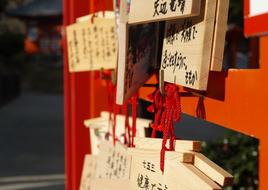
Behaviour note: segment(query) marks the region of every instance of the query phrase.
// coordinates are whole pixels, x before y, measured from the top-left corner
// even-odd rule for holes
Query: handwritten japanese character
[[[176,0],[170,0],[170,10],[173,12],[175,12],[177,8],[177,5]]]
[[[184,22],[182,26],[181,41],[182,42],[188,42],[195,39],[195,35],[197,32],[196,27],[192,25],[192,20],[184,20]]]
[[[178,0],[178,7],[180,7],[180,10],[182,14],[184,13],[185,5],[185,0]]]
[[[165,3],[161,3],[160,6],[160,11],[159,12],[165,15],[167,12],[167,2],[163,2]]]
[[[153,17],[157,15],[158,17],[159,13],[158,10],[159,4],[159,0],[156,0],[154,3],[154,7],[155,11],[154,12]]]

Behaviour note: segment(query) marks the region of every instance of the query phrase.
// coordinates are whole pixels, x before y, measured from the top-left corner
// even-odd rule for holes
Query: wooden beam
[[[233,176],[223,169],[216,164],[200,153],[194,153],[194,166],[197,168],[214,181],[218,183],[220,185],[226,187],[224,186],[229,186],[233,184]]]

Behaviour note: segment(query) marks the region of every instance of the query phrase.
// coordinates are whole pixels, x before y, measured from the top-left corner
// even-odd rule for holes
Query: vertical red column
[[[264,111],[258,116],[260,117],[256,119],[260,121],[260,124],[255,126],[257,126],[255,130],[258,131],[260,138],[260,159],[259,172],[260,184],[259,188],[260,190],[264,190],[268,189],[268,182],[267,178],[268,174],[268,141],[267,137],[268,131],[267,126],[268,120],[267,115],[268,99],[267,101],[268,93],[268,89],[266,83],[268,79],[267,72],[268,74],[268,56],[267,52],[268,48],[268,36],[263,36],[265,37],[260,37],[260,62],[261,80],[258,82],[261,84],[262,88],[261,88],[259,93],[263,94],[263,98],[261,100],[261,105],[257,108]],[[258,101],[256,100],[252,100],[256,102]]]
[[[66,190],[78,190],[79,188],[84,156],[86,153],[90,153],[90,146],[89,133],[83,124],[84,120],[98,115],[101,110],[107,110],[106,91],[100,80],[95,80],[94,73],[92,72],[69,73],[68,69],[67,48],[66,37],[64,34],[64,98],[65,136],[65,161],[66,183]],[[79,0],[64,0],[64,25],[65,27],[75,22],[76,18],[88,14],[92,8],[94,0],[87,0],[83,1]],[[112,0],[106,0],[106,9],[112,9]]]
[[[85,72],[81,73],[72,74],[68,71],[67,48],[66,40],[65,38],[64,55],[64,91],[65,101],[64,99],[65,111],[65,161],[66,183],[66,190],[75,190],[79,189],[80,178],[84,156],[84,154],[90,152],[90,146],[89,142],[88,131],[83,125],[83,120],[89,117],[89,74]],[[87,14],[89,11],[89,1],[84,1],[64,0],[64,25],[66,26],[75,22],[75,19],[80,16]]]

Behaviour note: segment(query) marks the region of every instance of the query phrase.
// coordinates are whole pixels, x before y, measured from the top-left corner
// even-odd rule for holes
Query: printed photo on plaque
[[[159,23],[151,23],[149,24],[134,25],[120,26],[125,27],[126,37],[127,38],[119,40],[122,46],[121,47],[119,43],[120,50],[119,54],[118,75],[117,96],[116,100],[117,104],[122,104],[138,91],[141,86],[148,80],[153,73],[154,69],[160,65],[160,59],[158,59],[159,47],[162,45],[158,43],[162,41],[159,34],[160,27]]]

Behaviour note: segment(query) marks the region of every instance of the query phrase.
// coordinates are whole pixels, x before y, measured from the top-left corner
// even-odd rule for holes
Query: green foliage
[[[213,161],[231,173],[235,178],[233,187],[226,188],[226,190],[232,189],[237,190],[258,190],[258,149],[259,143],[257,139],[253,138],[243,135],[235,133],[228,133],[224,138],[217,141],[204,144],[203,149],[204,154]]]

